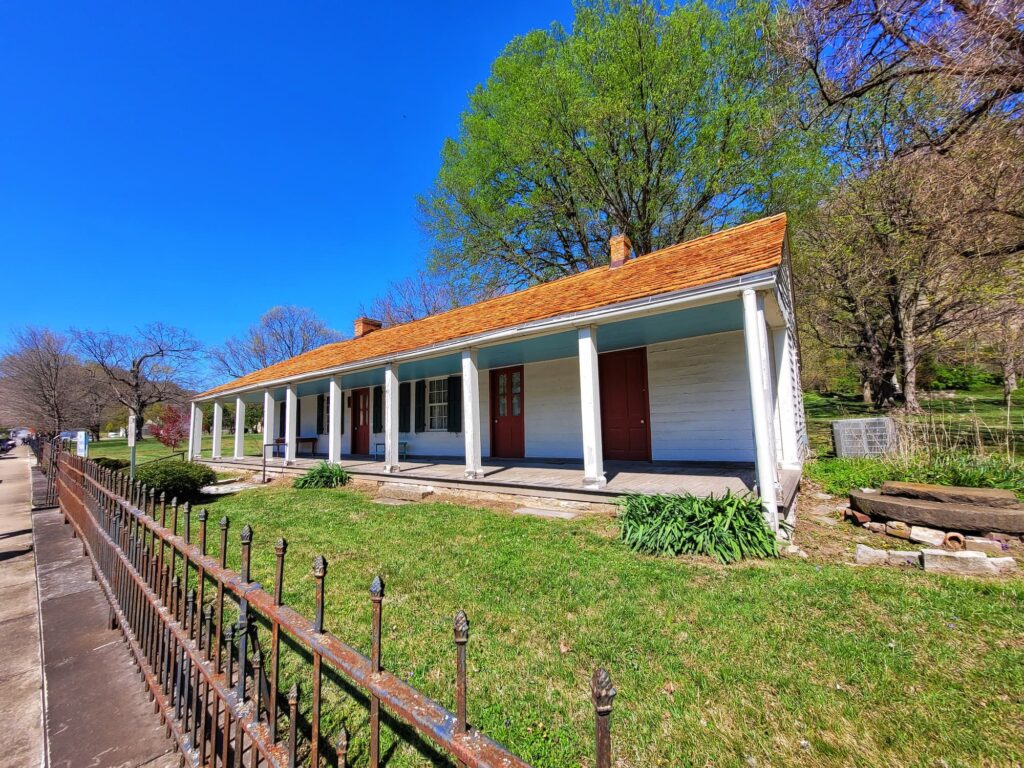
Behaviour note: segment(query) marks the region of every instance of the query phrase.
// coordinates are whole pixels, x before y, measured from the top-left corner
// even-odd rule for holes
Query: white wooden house
[[[195,397],[189,455],[200,458],[203,403],[214,403],[212,460],[255,463],[259,457],[245,457],[242,429],[237,429],[233,457],[222,456],[222,403],[234,401],[240,425],[246,404],[263,403],[265,452],[279,465],[304,466],[304,458],[322,457],[368,475],[471,487],[553,487],[605,496],[636,491],[694,491],[744,487],[761,493],[768,522],[778,528],[780,507],[792,499],[806,447],[806,439],[784,213],[633,258],[627,238],[613,237],[610,265],[388,329],[365,317],[355,321],[355,338],[325,346],[216,387]],[[694,478],[726,478],[719,485],[696,482]]]

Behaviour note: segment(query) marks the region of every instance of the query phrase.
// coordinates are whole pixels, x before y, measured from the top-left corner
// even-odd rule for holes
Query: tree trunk
[[[902,349],[903,367],[903,392],[905,408],[908,413],[918,413],[922,410],[917,397],[916,375],[917,357],[916,340],[912,332],[905,327]]]
[[[864,404],[873,404],[871,382],[866,377],[862,383],[862,400]]]

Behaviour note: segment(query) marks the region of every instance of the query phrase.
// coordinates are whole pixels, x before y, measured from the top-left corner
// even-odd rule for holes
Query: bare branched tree
[[[438,271],[420,270],[414,276],[390,283],[384,294],[373,300],[369,306],[363,306],[359,309],[364,315],[381,320],[385,327],[406,323],[473,303],[493,296],[495,292],[474,284],[470,279],[460,279],[450,272],[442,270]]]
[[[35,427],[45,432],[58,432],[72,425],[76,412],[80,367],[70,339],[65,335],[41,328],[29,327],[14,331],[12,345],[0,361],[0,398],[3,420],[11,424],[17,423]]]
[[[136,329],[135,335],[73,330],[76,346],[110,388],[116,400],[136,416],[136,435],[141,438],[143,423],[142,414],[148,406],[180,396],[181,388],[191,383],[201,345],[187,330],[157,323]]]
[[[848,105],[868,95],[924,87],[942,93],[945,109],[916,124],[916,136],[909,149],[925,146],[942,151],[961,136],[971,133],[987,116],[998,114],[1005,119],[1020,118],[1024,105],[1024,5],[1016,0],[800,0],[781,41],[791,57],[801,62],[812,75],[827,110]]]
[[[276,306],[267,311],[260,319],[259,323],[249,328],[243,336],[228,339],[222,346],[209,351],[211,366],[216,373],[232,378],[236,378],[324,345],[342,340],[344,336],[331,328],[310,309],[292,306]]]

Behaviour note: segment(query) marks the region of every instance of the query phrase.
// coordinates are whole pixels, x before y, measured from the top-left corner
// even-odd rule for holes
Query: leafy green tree
[[[769,212],[804,207],[827,165],[814,132],[798,129],[799,113],[793,106],[801,82],[765,42],[777,24],[771,4],[743,0],[725,9],[698,0],[663,12],[658,4],[614,2],[579,5],[571,32],[557,25],[515,38],[494,63],[489,79],[471,95],[458,138],[446,142],[435,190],[422,201],[425,223],[434,240],[433,267],[475,274],[492,288],[507,289],[584,270],[607,261],[609,235],[624,231],[640,254]]]

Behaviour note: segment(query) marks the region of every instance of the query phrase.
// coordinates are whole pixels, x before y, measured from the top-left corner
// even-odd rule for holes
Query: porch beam
[[[213,412],[211,429],[212,437],[212,445],[211,458],[221,458],[222,444],[223,410],[223,404],[219,401],[215,401],[213,405]]]
[[[274,400],[270,389],[268,388],[263,391],[263,418],[262,435],[263,455],[266,456],[266,446],[274,444],[274,421],[276,400]]]
[[[583,453],[585,474],[583,484],[586,489],[601,489],[607,484],[603,466],[603,451],[601,431],[600,398],[600,389],[598,367],[597,330],[595,326],[585,326],[578,330],[578,349],[581,401]]]
[[[329,416],[328,439],[328,462],[335,463],[340,462],[341,448],[341,438],[343,407],[343,397],[339,377],[333,375],[329,380]]]
[[[234,456],[237,460],[243,458],[245,454],[245,437],[246,411],[246,404],[242,397],[236,397],[235,402],[235,423],[234,446]]]
[[[470,479],[481,479],[485,476],[482,468],[480,392],[477,349],[464,349],[462,353],[463,425],[465,444],[465,478]]]
[[[285,425],[285,464],[294,464],[296,458],[297,416],[297,392],[295,384],[289,384],[286,388],[286,393],[285,406],[286,410]]]
[[[759,323],[763,325],[763,299],[751,288],[742,293],[744,334],[755,448],[755,473],[765,519],[772,530],[778,533],[779,526],[775,468],[773,464],[773,451],[770,409],[767,400],[767,388],[768,365],[762,339],[763,335]]]
[[[399,385],[397,364],[388,364],[385,368],[384,404],[385,472],[396,473],[400,471],[399,458],[399,399],[398,395]]]

